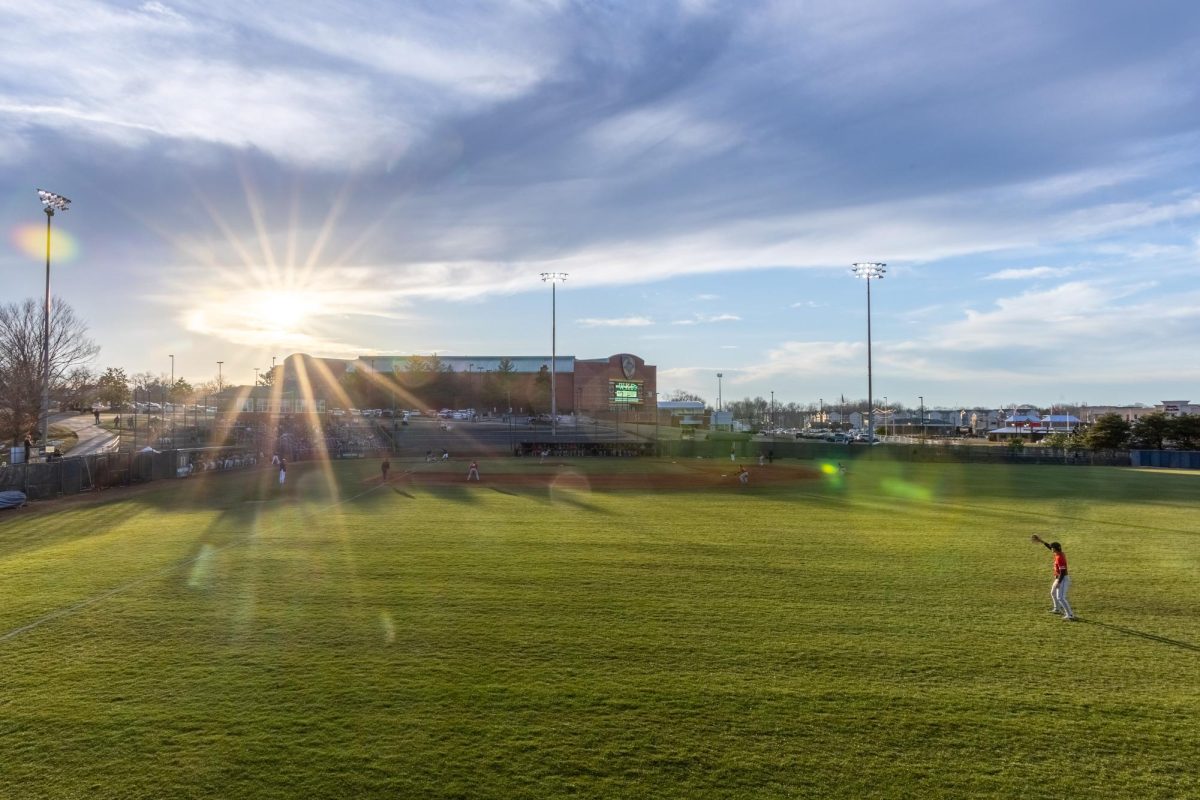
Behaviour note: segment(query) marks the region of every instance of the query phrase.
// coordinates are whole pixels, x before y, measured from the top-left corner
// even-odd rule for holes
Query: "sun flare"
[[[320,293],[313,290],[264,289],[252,292],[247,299],[247,310],[263,328],[275,330],[287,334],[302,333],[313,319],[330,313]]]

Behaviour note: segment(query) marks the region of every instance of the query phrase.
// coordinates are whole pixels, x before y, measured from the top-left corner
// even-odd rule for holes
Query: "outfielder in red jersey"
[[[1059,542],[1053,542],[1047,543],[1036,534],[1030,537],[1033,542],[1041,544],[1053,552],[1053,560],[1054,580],[1051,590],[1052,606],[1051,613],[1062,613],[1064,621],[1074,621],[1075,617],[1067,598],[1070,582],[1066,557]]]

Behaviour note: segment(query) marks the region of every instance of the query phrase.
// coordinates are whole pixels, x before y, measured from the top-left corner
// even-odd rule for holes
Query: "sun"
[[[246,309],[254,318],[259,327],[289,334],[299,333],[307,329],[313,319],[326,315],[329,311],[319,292],[312,290],[278,289],[261,289],[251,291],[246,299]]]
[[[363,244],[357,240],[343,253],[328,253],[350,194],[349,190],[337,196],[323,223],[316,228],[298,226],[294,213],[283,229],[270,227],[267,217],[268,207],[260,201],[249,175],[244,183],[247,215],[254,230],[235,223],[235,209],[223,207],[203,197],[199,198],[211,217],[218,235],[199,239],[176,237],[166,230],[161,234],[178,246],[183,268],[174,271],[162,299],[176,308],[186,331],[273,354],[283,349],[329,355],[359,353],[363,348],[353,343],[363,319],[396,318],[394,293],[382,291],[373,279],[374,271],[354,262],[354,252]],[[297,192],[293,207],[302,200]],[[312,241],[303,241],[311,232]]]

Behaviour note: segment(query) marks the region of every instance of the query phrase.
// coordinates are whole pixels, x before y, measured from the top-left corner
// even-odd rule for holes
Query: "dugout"
[[[608,441],[592,442],[586,441],[564,442],[534,442],[519,442],[514,449],[514,455],[520,457],[534,456],[539,457],[542,452],[549,451],[550,456],[558,458],[587,457],[634,457],[653,456],[657,453],[654,442],[626,441]]]

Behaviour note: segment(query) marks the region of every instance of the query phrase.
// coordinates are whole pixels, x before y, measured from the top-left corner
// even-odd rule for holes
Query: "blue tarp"
[[[18,491],[5,491],[0,493],[0,509],[15,508],[25,505],[27,499],[25,493]]]

